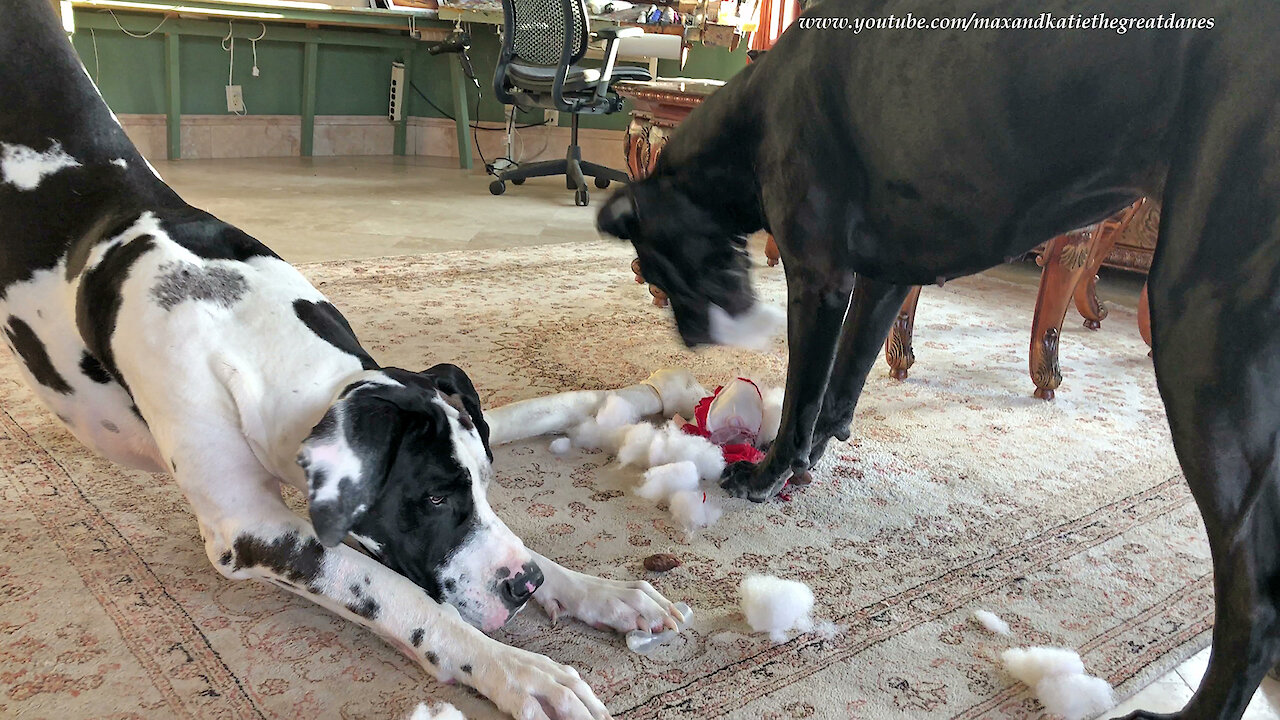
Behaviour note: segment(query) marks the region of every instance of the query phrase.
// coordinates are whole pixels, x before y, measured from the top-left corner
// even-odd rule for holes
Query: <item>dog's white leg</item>
[[[618,581],[595,577],[568,569],[531,550],[535,561],[544,573],[545,581],[533,596],[555,622],[560,616],[570,616],[596,627],[607,627],[622,632],[637,630],[658,632],[666,628],[677,629],[677,623],[684,619],[672,602],[665,598],[646,581]]]
[[[521,720],[601,720],[610,714],[574,669],[537,654],[504,645],[464,622],[454,607],[434,601],[422,588],[366,555],[343,545],[327,548],[319,542],[310,524],[290,511],[280,497],[277,482],[256,461],[247,445],[222,443],[175,455],[178,480],[195,507],[210,560],[221,573],[232,579],[258,578],[311,600],[374,631],[415,660],[441,681],[466,683],[489,698],[499,709]]]

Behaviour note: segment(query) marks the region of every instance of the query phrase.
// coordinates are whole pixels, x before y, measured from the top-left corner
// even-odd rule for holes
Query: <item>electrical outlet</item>
[[[244,113],[246,110],[243,97],[242,86],[238,85],[228,85],[226,89],[227,111],[233,113]]]
[[[551,109],[544,109],[544,121],[549,125],[558,125],[558,111]]]

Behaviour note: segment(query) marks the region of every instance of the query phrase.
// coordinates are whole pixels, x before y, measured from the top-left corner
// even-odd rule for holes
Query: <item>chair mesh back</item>
[[[586,9],[584,0],[511,0],[514,16],[513,50],[516,56],[528,63],[552,66],[559,65],[565,38],[564,15],[564,2],[569,5],[572,13],[573,25],[571,39],[571,62],[577,62],[585,54],[587,39]]]

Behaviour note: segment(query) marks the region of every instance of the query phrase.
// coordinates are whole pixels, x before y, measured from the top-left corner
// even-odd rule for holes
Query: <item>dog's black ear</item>
[[[377,500],[384,488],[410,418],[414,418],[417,425],[431,426],[431,418],[443,423],[443,411],[431,404],[427,395],[421,388],[367,383],[350,389],[334,402],[301,445],[297,461],[307,477],[309,492],[309,512],[315,532],[323,545],[331,547],[339,543]]]
[[[479,396],[469,376],[459,367],[448,363],[435,365],[422,373],[433,378],[438,389],[445,396],[445,400],[459,410],[459,422],[464,426],[473,425],[482,439],[489,461],[493,460],[490,444],[490,429],[484,417]]]
[[[627,186],[616,190],[601,209],[597,217],[597,228],[600,232],[609,234],[624,240],[634,240],[638,234],[639,226],[639,216],[633,187]]]

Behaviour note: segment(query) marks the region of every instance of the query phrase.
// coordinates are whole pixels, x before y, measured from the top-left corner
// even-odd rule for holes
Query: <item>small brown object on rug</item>
[[[653,572],[667,572],[681,565],[681,561],[674,555],[669,553],[659,553],[650,556],[644,559],[643,564],[646,570]]]

